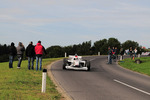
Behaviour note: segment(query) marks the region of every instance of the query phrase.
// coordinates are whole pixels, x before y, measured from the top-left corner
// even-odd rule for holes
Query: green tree
[[[90,55],[91,53],[91,41],[86,41],[88,42],[83,42],[80,48],[80,53],[83,55]]]
[[[137,42],[129,40],[125,41],[127,42],[122,43],[122,47],[125,49],[129,49],[131,46],[134,50],[134,48],[138,48],[139,46],[139,44]]]
[[[68,55],[74,54],[72,50],[73,48],[73,46],[69,45],[71,46],[67,46],[63,47],[63,50],[66,54],[67,52],[67,56]]]
[[[90,55],[91,53],[91,41],[85,41],[87,42],[83,42],[82,44],[75,45],[77,44],[75,44],[71,46],[65,46],[63,49],[63,51],[67,53],[68,55],[72,55],[76,54],[81,55]]]
[[[95,42],[93,48],[92,46],[92,50],[94,50],[94,54],[98,54],[96,53],[101,52],[101,54],[106,54],[107,48],[108,48],[107,39],[102,39],[104,40],[100,40]]]
[[[109,38],[108,41],[108,46],[113,47],[117,47],[119,50],[121,46],[121,43],[117,40],[119,39],[113,38]]]
[[[117,40],[119,39],[113,38],[109,38],[108,40],[106,39],[100,40],[95,42],[93,47],[91,48],[94,50],[94,54],[97,54],[99,52],[102,54],[107,54],[107,51],[109,46],[112,47],[117,47],[119,50],[121,46],[121,43]]]
[[[62,47],[60,46],[52,46],[46,49],[47,54],[46,57],[55,58],[59,57],[63,57],[64,56],[64,52]]]
[[[0,62],[4,62],[9,60],[9,55],[8,57],[9,50],[9,46],[5,45],[7,44],[1,45],[0,43]]]

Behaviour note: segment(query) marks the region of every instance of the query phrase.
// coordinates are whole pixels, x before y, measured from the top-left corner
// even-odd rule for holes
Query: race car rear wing
[[[82,59],[82,56],[81,56],[69,55],[69,58],[75,58],[78,57],[76,58]]]

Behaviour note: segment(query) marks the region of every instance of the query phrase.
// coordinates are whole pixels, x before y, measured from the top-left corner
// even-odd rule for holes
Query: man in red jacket
[[[38,70],[38,61],[40,64],[39,70],[43,69],[42,68],[42,57],[43,53],[47,54],[45,49],[44,46],[41,45],[41,41],[38,41],[37,45],[35,47],[36,61],[36,70]]]

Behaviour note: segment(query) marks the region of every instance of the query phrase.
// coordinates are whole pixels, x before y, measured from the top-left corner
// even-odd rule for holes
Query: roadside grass
[[[60,100],[61,96],[61,95],[56,89],[56,87],[50,79],[51,78],[47,77],[46,89],[46,93],[41,93],[42,79],[42,71],[36,71],[35,69],[35,65],[34,66],[34,70],[28,70],[27,63],[28,65],[28,61],[27,60],[23,60],[21,65],[21,69],[17,69],[17,61],[14,61],[13,66],[15,68],[9,69],[8,62],[0,63],[0,100]],[[63,59],[61,58],[49,58],[47,59],[43,59],[42,64],[43,62],[43,68],[46,68],[46,64],[47,65],[56,60]],[[35,60],[34,63],[35,64]]]
[[[124,59],[124,60],[119,62],[119,66],[120,65],[125,68],[138,72],[143,74],[148,75],[150,76],[150,57],[142,57],[139,59],[143,62],[140,64],[135,63],[135,60],[131,60],[131,58]],[[138,59],[137,57],[136,59]]]

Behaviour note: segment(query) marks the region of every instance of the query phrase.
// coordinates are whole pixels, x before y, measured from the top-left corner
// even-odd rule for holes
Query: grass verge
[[[56,91],[56,87],[50,79],[51,78],[47,77],[46,92],[47,93],[41,93],[42,79],[42,71],[30,70],[28,70],[27,65],[28,64],[27,60],[23,60],[21,65],[21,69],[17,69],[17,61],[14,61],[13,67],[15,68],[9,69],[8,62],[0,63],[0,100],[59,100],[61,97],[60,93],[58,93],[57,89]],[[43,68],[47,67],[45,66],[47,65],[54,61],[61,59],[62,58],[50,58],[48,59],[43,59]]]
[[[131,60],[131,58],[124,59],[124,60],[119,62],[119,65],[125,68],[138,72],[143,74],[148,75],[150,76],[150,57],[143,57],[139,59],[143,62],[140,64],[135,63],[135,61],[137,58],[135,60]]]

